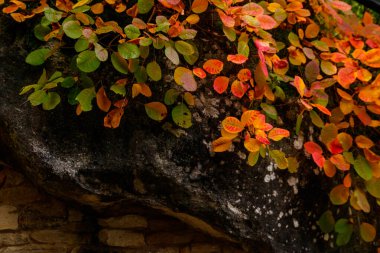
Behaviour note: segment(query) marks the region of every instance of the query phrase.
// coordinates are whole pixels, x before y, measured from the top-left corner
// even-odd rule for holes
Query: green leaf
[[[153,81],[157,81],[161,80],[162,76],[162,74],[161,69],[159,65],[156,61],[153,61],[149,63],[148,62],[146,70],[148,75]]]
[[[250,152],[248,156],[247,163],[250,166],[252,166],[256,165],[257,161],[258,161],[259,155],[260,152],[254,152],[256,153]]]
[[[137,58],[140,56],[140,52],[138,46],[134,44],[130,43],[124,43],[118,45],[118,51],[121,56],[126,59],[132,59]]]
[[[81,107],[82,111],[86,112],[87,111],[91,111],[92,109],[92,101],[95,97],[96,95],[95,91],[95,87],[90,87],[92,88],[87,88],[82,90],[77,96],[74,100],[78,101]]]
[[[186,105],[184,104],[180,104],[173,108],[171,113],[174,123],[183,128],[188,128],[192,126],[192,116],[190,111]]]
[[[134,73],[134,77],[135,77],[137,82],[140,83],[144,83],[146,82],[148,77],[147,74],[146,70],[144,66],[139,66]]]
[[[335,220],[331,211],[329,210],[322,214],[320,218],[317,222],[318,225],[323,233],[329,233],[333,231],[334,229],[335,224]]]
[[[94,43],[94,48],[96,56],[97,57],[99,61],[103,61],[103,62],[107,60],[108,58],[108,51],[99,44],[98,43]]]
[[[55,23],[59,21],[62,17],[63,12],[57,11],[54,9],[48,7],[48,8],[45,9],[44,12],[46,19],[53,23]]]
[[[29,64],[35,66],[42,65],[45,61],[50,55],[50,51],[52,50],[46,48],[42,48],[33,51],[28,54],[25,61]]]
[[[372,177],[372,171],[370,166],[367,161],[363,156],[359,155],[356,159],[354,163],[354,168],[358,175],[366,181],[370,180]]]
[[[163,120],[167,115],[167,109],[165,105],[160,102],[153,102],[145,104],[145,109],[147,114],[150,118],[154,120],[159,121]]]
[[[236,32],[234,28],[227,27],[223,25],[223,31],[229,41],[230,40],[232,42],[236,40]]]
[[[153,42],[153,47],[156,49],[162,49],[165,45],[165,41],[161,38],[157,37],[159,38],[154,39]]]
[[[43,71],[37,83],[39,85],[42,87],[42,85],[46,83],[48,81],[47,76],[46,69],[43,69]]]
[[[85,50],[89,48],[89,41],[87,39],[83,38],[79,38],[76,42],[74,46],[76,52],[80,52]]]
[[[276,120],[278,115],[277,116],[277,112],[274,106],[266,104],[267,103],[261,103],[260,105],[261,107],[268,116],[273,119]]]
[[[199,52],[196,46],[193,42],[189,41],[191,42],[187,42],[192,45],[195,52],[193,53],[195,54],[189,55],[185,55],[183,56],[186,62],[191,65],[194,65],[197,60],[198,60],[199,56]]]
[[[288,36],[289,41],[293,46],[297,47],[302,48],[301,44],[300,43],[299,38],[295,33],[291,32],[290,32]]]
[[[320,128],[323,128],[324,127],[324,123],[318,114],[313,110],[312,110],[309,112],[312,123],[316,126]]]
[[[60,95],[58,93],[54,92],[49,92],[47,95],[47,99],[43,102],[42,106],[44,110],[51,110],[55,108],[61,101]]]
[[[37,106],[45,102],[47,98],[47,93],[45,91],[41,90],[37,90],[29,95],[28,100],[32,105],[33,106]]]
[[[82,28],[79,22],[80,21],[67,21],[67,22],[63,24],[63,30],[68,37],[74,39],[76,39],[82,36]]]
[[[35,37],[40,40],[45,42],[44,37],[51,32],[51,29],[49,27],[41,25],[42,24],[39,24],[35,26],[33,30],[34,32]]]
[[[144,59],[148,58],[150,49],[149,50],[149,46],[141,46],[139,47],[140,53],[140,57]]]
[[[154,41],[150,38],[142,37],[141,39],[140,37],[139,44],[141,46],[150,46],[153,42]]]
[[[169,46],[165,48],[165,54],[166,56],[173,64],[178,65],[180,63],[179,58],[179,56],[177,52],[173,47]]]
[[[279,150],[270,150],[269,153],[270,157],[275,160],[275,162],[277,165],[279,169],[286,169],[288,166],[288,162],[285,156],[285,153]]]
[[[116,94],[118,94],[124,96],[126,95],[126,90],[125,86],[115,84],[111,86],[110,89],[112,91]]]
[[[73,77],[72,76],[68,76],[70,77],[67,77],[62,81],[61,86],[64,88],[71,88],[75,83],[75,81]]]
[[[183,29],[179,35],[179,37],[183,40],[189,40],[194,39],[197,33],[197,31],[193,29]]]
[[[19,95],[22,95],[28,92],[32,89],[35,89],[39,87],[39,85],[35,84],[31,85],[28,85],[23,87],[20,92]]]
[[[76,99],[77,96],[80,92],[81,91],[79,87],[77,86],[73,86],[75,87],[70,88],[68,95],[68,103],[71,105],[77,105],[78,103],[78,101]]]
[[[380,199],[380,178],[377,178],[373,177],[372,179],[365,182],[365,185],[368,192],[374,197]]]
[[[95,52],[93,51],[87,50],[82,52],[78,55],[78,56],[76,60],[77,64],[77,66],[81,71],[86,72],[86,73],[95,71],[100,65],[100,62],[96,56]]]
[[[126,35],[129,39],[134,39],[138,38],[141,34],[139,29],[135,26],[132,24],[127,25],[124,29],[124,31]]]
[[[283,101],[285,101],[286,97],[285,93],[281,87],[279,86],[275,86],[275,94],[276,98],[278,98]]]
[[[296,134],[298,135],[300,131],[301,126],[303,118],[303,116],[304,115],[300,114],[297,116],[296,125]]]
[[[335,232],[339,233],[338,234],[336,241],[337,246],[342,246],[347,244],[350,240],[353,230],[353,225],[349,223],[347,219],[340,219],[336,222],[335,227]]]
[[[167,105],[172,105],[176,102],[178,97],[180,93],[180,92],[175,89],[172,88],[172,89],[167,90],[165,93],[164,99],[164,103]]]
[[[145,14],[149,12],[154,5],[154,0],[138,0],[137,4],[138,10],[140,14]]]
[[[184,41],[176,41],[175,43],[175,47],[178,52],[183,55],[193,55],[191,54],[195,53],[194,49],[192,45]]]
[[[126,74],[128,74],[128,62],[123,58],[121,56],[118,52],[113,52],[111,56],[111,61],[114,68],[121,73]]]

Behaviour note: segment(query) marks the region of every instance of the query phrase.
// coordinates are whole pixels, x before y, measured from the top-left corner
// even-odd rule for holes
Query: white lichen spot
[[[284,213],[281,211],[279,214],[278,218],[276,219],[279,220],[284,216]]]
[[[299,134],[297,139],[294,140],[293,144],[295,148],[295,149],[300,150],[303,148],[304,138],[305,137],[301,134]]]
[[[234,213],[238,215],[242,215],[242,213],[239,209],[235,207],[231,204],[228,202],[227,201],[227,206],[229,209],[230,210]]]
[[[267,171],[272,172],[274,167],[274,163],[272,162],[271,161],[267,167],[266,166]]]
[[[314,224],[312,227],[311,225],[311,230],[316,230],[317,228]]]
[[[240,159],[245,160],[246,158],[246,154],[240,151],[236,154],[238,155]]]
[[[278,193],[275,189],[272,194],[275,198],[276,197],[278,196]]]
[[[262,212],[260,207],[259,207],[255,209],[255,213],[259,215],[262,215]]]
[[[330,240],[329,239],[329,235],[327,232],[325,235],[324,233],[323,239],[326,241]]]
[[[278,223],[278,227],[281,228],[282,224],[280,223]]]
[[[299,226],[299,222],[295,219],[293,217],[293,224],[295,228],[298,228]]]

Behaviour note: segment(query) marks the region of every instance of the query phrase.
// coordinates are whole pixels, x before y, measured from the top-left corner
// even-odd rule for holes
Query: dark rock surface
[[[231,237],[243,242],[255,252],[324,252],[314,243],[321,238],[315,225],[315,219],[325,208],[318,205],[321,197],[319,182],[311,176],[313,167],[300,169],[302,173],[294,174],[276,170],[270,161],[263,160],[253,168],[246,166],[241,153],[225,153],[211,156],[208,145],[218,136],[217,126],[225,114],[217,114],[234,101],[213,98],[206,90],[199,95],[195,110],[194,126],[179,138],[161,129],[161,125],[148,119],[141,104],[127,110],[120,128],[115,130],[106,129],[101,126],[103,114],[96,110],[77,117],[73,109],[64,103],[51,113],[31,106],[26,101],[26,96],[19,96],[18,92],[23,85],[35,82],[42,69],[31,67],[24,63],[26,49],[30,49],[23,25],[16,25],[5,17],[1,17],[0,24],[0,139],[2,147],[22,168],[29,178],[52,194],[91,206],[100,212],[115,211],[122,213],[122,209],[128,201],[137,201],[143,204],[160,208],[167,208],[199,218]],[[293,140],[281,142],[282,149],[293,149]]]

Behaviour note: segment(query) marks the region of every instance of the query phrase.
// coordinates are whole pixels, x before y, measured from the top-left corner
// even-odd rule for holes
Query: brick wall
[[[0,253],[107,253],[202,253],[245,253],[239,245],[211,237],[174,218],[164,215],[158,211],[136,205],[127,209],[123,216],[111,217],[101,216],[92,211],[69,204],[50,196],[34,186],[21,174],[10,168],[0,168]]]

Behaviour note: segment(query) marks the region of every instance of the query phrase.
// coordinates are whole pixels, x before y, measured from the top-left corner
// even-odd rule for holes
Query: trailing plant
[[[206,78],[211,81],[215,96],[233,96],[242,101],[241,117],[227,116],[221,123],[221,136],[212,142],[213,152],[224,152],[240,144],[248,153],[247,163],[253,167],[260,158],[269,155],[279,169],[287,169],[292,173],[297,171],[300,161],[281,150],[271,148],[271,141],[279,141],[286,137],[309,134],[309,140],[302,145],[306,155],[312,158],[317,168],[335,185],[329,193],[330,202],[347,210],[338,212],[334,207],[324,213],[317,223],[324,233],[336,232],[336,246],[342,246],[348,243],[354,231],[360,235],[363,241],[370,243],[376,241],[376,220],[369,214],[380,202],[380,161],[378,136],[379,132],[380,96],[380,26],[374,23],[372,15],[365,11],[361,19],[354,15],[349,4],[336,0],[276,0],[256,2],[240,0],[194,0],[189,2],[180,0],[144,0],[132,1],[110,0],[101,1],[81,0],[75,3],[70,0],[27,2],[18,0],[2,1],[4,12],[19,23],[37,17],[39,23],[32,29],[36,38],[47,43],[27,55],[26,62],[35,66],[42,65],[61,48],[73,47],[73,56],[70,72],[63,74],[57,71],[49,75],[44,69],[37,84],[27,85],[22,89],[21,94],[29,93],[28,100],[34,106],[42,105],[45,110],[54,109],[61,101],[61,88],[67,91],[68,102],[76,107],[76,114],[92,111],[94,99],[98,108],[106,113],[104,127],[117,128],[129,103],[139,97],[153,97],[151,88],[163,79],[164,62],[157,56],[165,56],[170,63],[176,66],[172,75],[178,87],[166,89],[164,99],[145,103],[146,114],[153,120],[165,121],[170,111],[172,121],[180,128],[189,128],[193,125],[191,110],[200,79]],[[209,33],[218,36],[218,43],[223,43],[228,55],[224,58],[199,59],[197,35],[210,20],[211,15],[213,26]],[[101,82],[94,83],[88,74],[111,66],[119,76],[111,86],[103,86]],[[296,115],[294,127],[288,124],[286,129],[280,128],[283,115],[277,111],[280,106],[290,106]]]

